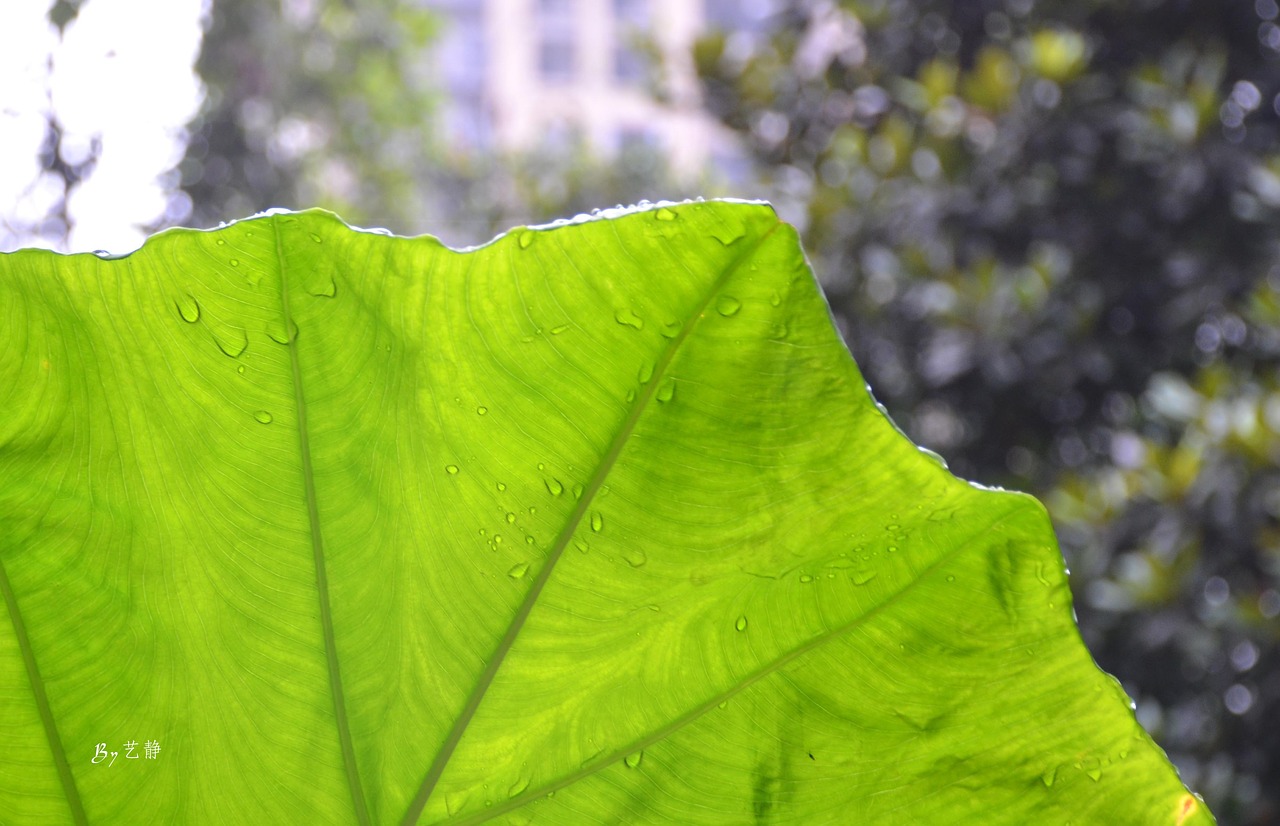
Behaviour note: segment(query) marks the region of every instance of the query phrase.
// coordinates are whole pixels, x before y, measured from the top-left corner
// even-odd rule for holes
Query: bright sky
[[[203,94],[193,67],[200,46],[201,24],[209,0],[87,0],[61,39],[46,17],[53,0],[12,0],[0,4],[0,251],[36,245],[76,251],[103,249],[117,254],[137,248],[145,238],[145,226],[163,220],[182,221],[190,210],[186,196],[176,192],[177,173],[172,171],[185,153],[184,127],[197,111]],[[50,110],[64,129],[63,159],[72,164],[87,158],[94,141],[100,141],[101,154],[94,172],[70,193],[68,208],[72,229],[65,243],[58,228],[43,230],[38,224],[62,195],[59,177],[41,173],[38,155]]]

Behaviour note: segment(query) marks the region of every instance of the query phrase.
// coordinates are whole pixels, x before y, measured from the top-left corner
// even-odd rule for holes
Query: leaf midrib
[[[727,690],[716,695],[638,740],[586,763],[577,770],[545,786],[527,789],[514,798],[474,814],[438,822],[435,826],[467,826],[486,822],[581,780],[669,737],[753,685],[781,670],[784,666],[866,624],[915,591],[924,580],[934,575],[1008,517],[1004,515],[980,530],[975,530],[967,540],[957,543],[899,590],[871,609],[843,624],[818,635],[782,654],[741,679]]]
[[[345,771],[356,817],[360,826],[370,826],[370,819],[357,766],[347,713],[331,609],[323,543],[310,449],[306,410],[298,351],[296,328],[291,317],[286,261],[278,216],[272,219],[281,288],[281,302],[285,333],[288,343],[299,443],[300,461],[306,499],[320,613],[332,699]]]
[[[572,513],[556,540],[551,551],[468,698],[410,805],[401,826],[414,826],[463,736],[561,557],[616,463],[639,419],[662,384],[667,369],[710,305],[730,279],[782,224],[779,220],[745,246],[712,283],[701,301],[694,309],[677,335],[671,339],[655,365],[652,376],[637,397],[627,418],[619,429]]]

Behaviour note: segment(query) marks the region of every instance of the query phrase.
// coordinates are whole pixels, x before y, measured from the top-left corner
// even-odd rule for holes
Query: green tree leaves
[[[878,410],[836,332],[794,235],[766,206],[700,202],[511,234],[472,252],[352,230],[325,212],[279,213],[210,232],[168,231],[122,260],[25,252],[0,258],[0,384],[14,390],[0,426],[0,576],[10,621],[0,636],[0,724],[7,733],[0,806],[20,822],[592,823],[605,822],[1209,822],[1134,720],[1116,683],[1094,667],[1075,632],[1062,564],[1042,509],[1030,498],[971,487],[910,444]],[[157,759],[92,764],[98,742],[160,741]]]

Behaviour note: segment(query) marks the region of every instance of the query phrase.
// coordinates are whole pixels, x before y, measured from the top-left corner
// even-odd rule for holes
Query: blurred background
[[[0,248],[131,251],[151,232],[170,225],[207,227],[271,207],[327,206],[354,224],[436,235],[455,245],[482,243],[508,227],[646,199],[727,196],[769,199],[800,231],[843,334],[877,395],[912,438],[944,455],[957,475],[1034,493],[1049,506],[1069,565],[1083,636],[1099,663],[1123,682],[1140,719],[1224,824],[1280,824],[1280,70],[1280,7],[1275,0],[580,0],[25,0],[0,6]]]

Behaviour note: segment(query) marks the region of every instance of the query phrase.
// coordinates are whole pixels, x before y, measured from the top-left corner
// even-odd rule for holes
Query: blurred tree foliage
[[[1280,818],[1280,261],[1280,151],[1276,95],[1280,90],[1280,7],[1272,0],[849,0],[842,3],[789,0],[768,37],[716,34],[700,40],[695,53],[710,108],[749,143],[785,214],[799,221],[844,333],[876,393],[913,438],[943,453],[959,475],[1037,493],[1049,505],[1070,563],[1084,637],[1102,666],[1119,677],[1136,701],[1139,717],[1225,823],[1276,823]]]
[[[265,4],[241,0],[213,0],[197,70],[208,93],[182,165],[182,186],[194,203],[193,226],[209,226],[269,207],[322,206],[359,225],[393,227],[400,233],[432,232],[452,243],[480,243],[515,224],[546,221],[592,207],[631,200],[658,187],[672,193],[664,157],[656,148],[632,147],[615,159],[594,158],[581,137],[568,132],[560,143],[512,156],[449,145],[441,140],[438,119],[443,94],[431,50],[446,20],[425,4],[407,4],[386,0],[292,0]]]
[[[431,168],[436,149],[430,136],[434,97],[422,66],[435,32],[435,17],[417,5],[378,0],[357,4],[336,0],[313,0],[278,3],[227,2],[213,2],[197,67],[207,95],[181,167],[183,189],[193,198],[195,226],[209,226],[272,206],[295,207],[323,204],[354,221],[396,226],[422,211],[418,172]]]

